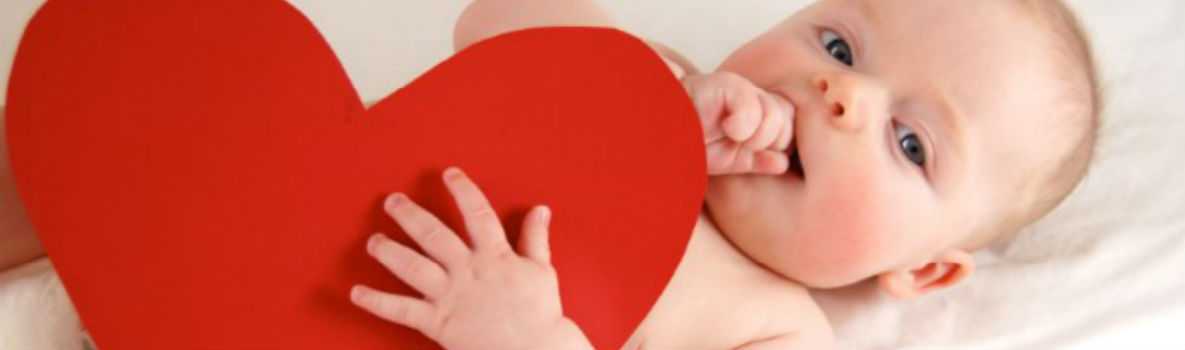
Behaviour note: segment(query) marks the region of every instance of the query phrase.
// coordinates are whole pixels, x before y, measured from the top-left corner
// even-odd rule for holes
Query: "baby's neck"
[[[710,214],[705,207],[699,215],[688,244],[684,258],[693,257],[699,259],[732,265],[741,264],[750,265],[770,274],[790,282],[797,283],[766,267],[759,262],[753,259],[743,250],[734,245],[712,219]]]

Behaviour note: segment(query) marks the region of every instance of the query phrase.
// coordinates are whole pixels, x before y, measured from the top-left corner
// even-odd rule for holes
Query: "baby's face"
[[[1045,40],[1036,24],[1002,1],[890,0],[825,0],[810,6],[738,49],[718,69],[743,75],[762,87],[785,97],[796,107],[795,138],[801,169],[781,176],[730,176],[711,179],[706,203],[714,221],[736,246],[761,264],[809,286],[822,288],[846,285],[888,271],[918,268],[950,249],[966,249],[978,224],[1009,214],[1018,200],[1021,176],[1048,159],[1042,151],[1048,129],[1036,116],[1053,112],[1051,101],[1057,88]]]

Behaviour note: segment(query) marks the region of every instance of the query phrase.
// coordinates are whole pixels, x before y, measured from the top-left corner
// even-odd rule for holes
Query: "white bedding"
[[[1017,239],[977,255],[981,268],[969,283],[948,292],[909,303],[893,302],[859,287],[818,293],[846,349],[1112,349],[1122,347],[1145,349],[1185,349],[1185,127],[1185,3],[1175,0],[1072,0],[1093,35],[1108,101],[1096,163],[1081,189],[1065,205]],[[451,26],[465,0],[428,1],[294,0],[326,35],[365,100],[379,99],[450,53]],[[806,2],[799,0],[602,0],[630,31],[677,49],[703,68],[713,67],[733,48]],[[0,276],[0,350],[79,349],[77,321],[48,263],[41,261]],[[40,0],[5,0],[0,6],[0,81],[6,81],[18,35]]]

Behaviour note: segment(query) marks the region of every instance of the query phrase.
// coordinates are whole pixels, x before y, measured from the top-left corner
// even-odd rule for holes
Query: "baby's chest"
[[[733,349],[752,341],[794,332],[800,317],[810,313],[795,312],[802,305],[813,305],[808,293],[801,287],[775,276],[746,260],[728,257],[736,251],[717,251],[721,249],[732,249],[727,242],[693,236],[688,251],[665,290],[624,348],[630,350],[670,349],[691,350],[714,350]]]
[[[711,292],[700,291],[694,295],[664,295],[637,329],[624,349],[633,350],[683,349],[688,350],[720,350],[733,349],[757,339],[765,339],[793,332],[793,322],[786,315],[777,313],[776,301],[766,296],[733,292],[729,295],[724,289]]]

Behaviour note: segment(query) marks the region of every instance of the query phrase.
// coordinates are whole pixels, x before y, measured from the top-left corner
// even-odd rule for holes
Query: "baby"
[[[667,47],[654,45],[686,87],[704,123],[710,178],[706,200],[684,257],[662,295],[624,347],[630,349],[820,349],[833,347],[833,336],[825,316],[809,296],[806,288],[834,288],[872,279],[889,295],[910,299],[956,285],[975,272],[973,252],[1013,234],[1053,209],[1085,175],[1092,153],[1100,105],[1089,47],[1071,12],[1055,0],[824,0],[807,7],[733,52],[714,73],[703,75]],[[469,247],[431,215],[399,193],[388,198],[386,210],[427,253],[425,257],[378,234],[368,242],[368,251],[400,278],[424,294],[424,299],[388,294],[359,285],[350,294],[355,304],[385,319],[417,329],[449,349],[562,349],[591,347],[576,324],[563,316],[555,276],[548,259],[546,207],[528,214],[517,255],[510,247],[498,219],[476,186],[456,168],[443,176],[463,215],[474,246]],[[458,48],[497,34],[526,27],[556,25],[613,26],[606,15],[590,1],[518,0],[478,0],[460,17],[455,38]]]

